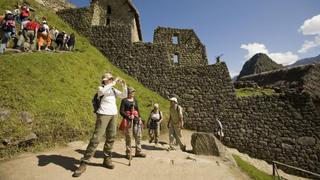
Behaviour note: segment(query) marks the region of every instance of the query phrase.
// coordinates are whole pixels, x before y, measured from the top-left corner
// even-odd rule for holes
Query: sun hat
[[[5,14],[11,14],[13,13],[9,10],[5,10]]]
[[[176,103],[178,103],[178,101],[176,97],[173,97],[168,100],[175,102]]]
[[[128,92],[129,94],[136,91],[135,90],[133,87],[132,87],[128,87]]]
[[[102,76],[102,80],[105,80],[114,79],[114,78],[111,73],[106,73]]]
[[[154,106],[154,108],[159,108],[159,104],[157,103],[155,103]]]

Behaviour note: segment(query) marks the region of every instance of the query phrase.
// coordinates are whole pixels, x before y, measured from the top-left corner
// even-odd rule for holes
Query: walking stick
[[[134,118],[132,119],[131,120],[131,129],[132,135],[130,137],[131,141],[130,148],[129,163],[128,166],[131,166],[132,156],[132,136],[135,136],[133,135],[134,133],[134,121],[133,123]],[[134,115],[134,111],[135,109],[134,108],[135,104],[134,101],[131,109],[131,115]]]

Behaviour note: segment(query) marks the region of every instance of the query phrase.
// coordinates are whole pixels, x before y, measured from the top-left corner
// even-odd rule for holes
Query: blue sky
[[[320,0],[196,0],[132,0],[140,13],[143,37],[145,42],[152,42],[153,36],[153,30],[158,26],[194,29],[201,40],[206,46],[210,64],[214,63],[216,56],[222,53],[225,55],[222,58],[227,64],[232,75],[239,73],[244,62],[254,54],[258,52],[262,52],[266,53],[278,63],[287,64],[292,63],[298,59],[315,56],[320,54]],[[80,7],[88,6],[90,0],[69,0]]]

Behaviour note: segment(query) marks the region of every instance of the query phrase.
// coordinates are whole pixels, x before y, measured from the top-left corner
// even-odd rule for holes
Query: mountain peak
[[[268,71],[278,69],[284,67],[280,64],[278,64],[271,59],[267,54],[261,53],[257,53],[246,62],[243,67],[239,75],[238,79],[242,77],[243,76],[255,74],[257,74]]]

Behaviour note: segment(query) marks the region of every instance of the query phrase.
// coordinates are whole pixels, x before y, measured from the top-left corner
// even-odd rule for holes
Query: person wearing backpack
[[[11,11],[7,10],[6,9],[4,18],[1,24],[1,28],[3,32],[3,34],[1,38],[0,50],[0,54],[3,54],[5,49],[6,49],[7,45],[7,44],[12,37],[13,36],[15,35],[15,25],[14,16]]]
[[[180,148],[182,151],[186,151],[186,144],[185,146],[182,142],[182,136],[181,132],[183,128],[184,124],[182,107],[178,105],[178,101],[176,97],[173,97],[169,99],[170,101],[170,111],[169,120],[167,126],[169,130],[169,150],[175,150],[174,145],[174,138],[179,145],[180,145]]]
[[[160,129],[160,124],[162,121],[163,114],[162,113],[159,108],[159,104],[155,103],[157,104],[154,104],[154,108],[153,109],[150,113],[150,115],[148,119],[147,126],[149,129],[149,136],[150,138],[149,143],[152,143],[154,139],[156,145],[157,145],[159,141]]]
[[[42,47],[45,41],[46,41],[46,46],[45,50],[48,51],[52,51],[49,48],[51,44],[51,40],[49,32],[49,27],[46,20],[43,20],[43,21],[38,30],[38,51],[41,51],[41,47]]]
[[[103,85],[99,86],[97,94],[95,96],[99,101],[98,107],[94,109],[97,117],[95,129],[92,137],[81,160],[80,166],[74,171],[73,177],[79,177],[83,173],[84,173],[86,169],[86,165],[90,162],[90,160],[94,154],[99,142],[103,138],[104,134],[106,138],[103,151],[104,155],[103,166],[109,169],[113,169],[114,167],[111,158],[111,153],[115,139],[116,134],[116,130],[117,124],[116,125],[118,110],[117,112],[116,97],[121,98],[127,98],[127,87],[125,81],[118,78],[114,78],[111,73],[105,73],[102,78],[102,84]],[[115,88],[116,83],[120,83],[122,86],[122,92]]]

